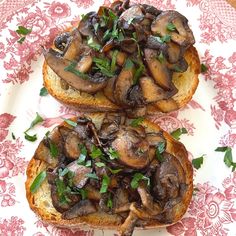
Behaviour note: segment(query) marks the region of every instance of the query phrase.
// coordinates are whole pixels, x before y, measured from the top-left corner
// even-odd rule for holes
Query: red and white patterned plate
[[[38,142],[30,143],[24,139],[23,133],[38,112],[44,119],[43,125],[35,127],[39,140],[43,137],[47,130],[56,124],[61,122],[61,117],[70,117],[77,113],[60,105],[51,96],[39,97],[39,91],[42,86],[42,75],[41,71],[43,59],[41,54],[40,45],[50,46],[52,40],[56,34],[71,25],[75,25],[82,13],[92,10],[96,10],[101,3],[109,4],[109,0],[102,1],[88,0],[57,0],[53,1],[45,0],[0,0],[0,63],[1,67],[0,88],[0,236],[9,235],[13,236],[28,235],[40,236],[53,235],[57,236],[68,235],[86,236],[115,235],[112,231],[102,231],[83,229],[76,231],[61,229],[42,223],[29,208],[25,195],[24,183],[26,166],[33,154]],[[204,163],[200,170],[195,171],[194,183],[198,190],[193,198],[187,213],[181,221],[169,227],[145,232],[149,236],[160,235],[190,236],[201,235],[210,236],[215,235],[219,236],[236,235],[235,225],[236,221],[236,172],[232,173],[230,169],[224,165],[222,153],[215,153],[215,148],[219,146],[231,146],[236,160],[236,45],[236,10],[224,0],[141,0],[136,1],[151,4],[161,9],[176,9],[187,17],[196,37],[196,43],[201,59],[209,68],[205,75],[201,75],[198,89],[192,101],[182,110],[166,115],[157,115],[150,118],[160,124],[168,132],[184,126],[188,131],[188,135],[182,136],[181,141],[188,147],[190,159],[205,154]],[[22,45],[16,42],[19,38],[15,31],[20,24],[33,30],[27,37]],[[133,234],[141,236],[145,233],[139,230]],[[17,139],[11,138],[13,132]]]

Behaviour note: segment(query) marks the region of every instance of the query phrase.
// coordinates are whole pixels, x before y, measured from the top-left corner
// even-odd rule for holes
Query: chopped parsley
[[[24,132],[25,136],[25,139],[31,142],[33,142],[37,140],[37,135],[36,134],[32,135],[27,134],[29,133]]]
[[[66,175],[67,173],[68,175],[69,169],[67,167],[65,168],[62,170],[63,169],[59,169],[59,176],[62,177]]]
[[[155,153],[157,158],[159,162],[163,162],[164,160],[164,156],[163,158],[162,154],[165,150],[165,147],[166,145],[164,141],[159,143],[158,144],[156,147],[156,152]]]
[[[98,175],[97,177],[96,173],[87,173],[86,176],[87,177],[92,179],[99,180]]]
[[[204,64],[202,62],[201,67],[201,73],[206,73],[208,69],[208,67]]]
[[[170,42],[171,38],[171,36],[167,34],[168,35],[166,35],[162,37],[156,36],[152,36],[156,39],[155,40],[162,44],[168,42]]]
[[[55,182],[56,182],[56,186],[57,192],[59,199],[60,203],[68,203],[72,201],[67,197],[67,194],[71,192],[71,190],[69,186],[66,186],[64,182],[62,182],[64,181],[58,178]]]
[[[80,165],[85,165],[85,161],[87,154],[87,150],[84,144],[80,144],[78,145],[80,150],[80,155],[78,159],[77,160],[77,164]]]
[[[41,171],[36,177],[30,187],[30,191],[31,193],[35,193],[39,188],[45,179],[47,175],[45,170],[43,171]]]
[[[116,67],[117,56],[119,51],[118,50],[114,50],[116,51],[113,51],[112,56],[111,66],[111,70],[112,74],[114,71],[115,73]]]
[[[94,159],[99,158],[103,158],[104,156],[102,150],[94,145],[92,147],[92,152],[91,150],[90,156]]]
[[[56,158],[58,156],[59,152],[56,144],[49,139],[49,145],[50,153],[53,158]]]
[[[85,200],[87,198],[88,194],[87,190],[85,189],[78,189],[80,196],[81,194],[82,200]]]
[[[168,23],[166,27],[167,30],[170,31],[175,31],[176,30],[176,26],[172,23]]]
[[[77,122],[75,122],[69,119],[63,118],[62,118],[67,124],[73,127],[76,127],[77,126]]]
[[[132,69],[134,67],[134,63],[131,61],[133,60],[131,60],[128,58],[127,57],[124,67],[126,70]]]
[[[88,46],[97,51],[99,51],[101,49],[101,45],[94,41],[95,40],[91,37],[90,37],[87,42]]]
[[[40,96],[44,96],[48,95],[48,92],[46,88],[44,87],[43,86],[40,90],[39,96],[40,94]]]
[[[222,152],[226,153],[224,155],[224,162],[227,167],[232,167],[232,172],[234,172],[236,168],[236,162],[233,162],[232,150],[231,147],[230,147],[224,146],[226,147],[219,147],[214,150],[218,152]]]
[[[132,120],[131,124],[129,124],[133,127],[137,127],[142,124],[143,120],[144,122],[144,117],[139,117],[137,118]]]
[[[114,169],[108,168],[112,174],[116,174],[122,171],[122,169]]]
[[[172,132],[171,133],[172,137],[176,139],[177,140],[179,140],[181,135],[183,134],[187,134],[189,132],[185,129],[187,128],[178,128],[178,129]]]
[[[110,182],[110,178],[106,175],[104,175],[102,180],[102,184],[100,189],[100,193],[106,193]]]
[[[20,37],[21,35],[21,37],[17,42],[21,44],[25,41],[26,37],[26,35],[30,34],[32,31],[32,29],[28,29],[23,26],[18,26],[18,30],[17,28],[16,32]]]
[[[97,162],[94,164],[98,167],[105,167],[105,164],[102,162]]]
[[[13,132],[11,134],[13,140],[17,139],[16,138]]]
[[[196,158],[192,160],[192,163],[195,169],[199,169],[203,163],[204,155],[203,155],[200,157]]]
[[[149,178],[145,176],[141,173],[136,173],[133,177],[131,181],[131,186],[133,189],[137,189],[139,185],[139,182],[142,180],[148,181],[147,182],[148,187],[150,184],[150,178]]]
[[[64,68],[64,70],[72,73],[76,75],[85,80],[89,79],[89,76],[86,74],[82,72],[81,72],[75,68],[77,66],[77,62],[73,61],[75,62],[72,62],[71,64]]]
[[[110,159],[112,160],[120,158],[119,157],[119,153],[117,151],[110,147],[108,150],[108,154]]]
[[[137,84],[139,80],[145,69],[145,66],[142,64],[141,63],[136,71],[135,71],[133,80],[135,85],[136,84]]]
[[[100,70],[101,73],[108,77],[113,77],[114,75],[113,71],[112,73],[110,62],[109,59],[105,58],[100,58],[95,57],[93,58],[93,62],[94,62],[96,67],[94,68]]]
[[[158,54],[157,58],[161,64],[162,63],[165,61],[165,58],[162,51],[161,51],[159,55]]]
[[[109,195],[107,202],[107,207],[111,209],[113,207],[113,203],[110,192]]]

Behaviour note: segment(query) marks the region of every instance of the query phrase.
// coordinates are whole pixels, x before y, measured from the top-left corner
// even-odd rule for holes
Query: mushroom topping
[[[157,58],[157,52],[151,49],[145,49],[144,52],[148,67],[156,83],[164,89],[169,91],[173,90],[174,86],[174,85],[171,78],[171,73],[165,65],[165,64],[160,62]]]
[[[75,187],[80,188],[81,188],[85,185],[88,180],[88,178],[87,174],[91,173],[92,171],[92,169],[84,166],[83,165],[79,165],[77,161],[74,161],[72,162],[66,166],[67,169],[73,173],[73,177],[72,181]]]
[[[187,170],[189,164],[190,169],[192,164],[188,163],[187,153],[182,145],[178,141],[168,142],[166,134],[161,131],[154,129],[146,123],[136,123],[119,114],[106,114],[97,128],[91,120],[84,117],[81,117],[76,120],[77,125],[73,126],[64,123],[58,127],[49,135],[50,141],[55,143],[58,147],[58,157],[63,156],[54,166],[50,165],[46,158],[44,162],[49,164],[46,170],[48,182],[51,192],[52,204],[58,212],[62,213],[61,218],[68,220],[82,216],[86,216],[95,212],[112,214],[119,218],[119,230],[122,235],[131,235],[136,225],[144,224],[151,220],[157,222],[172,223],[176,220],[179,204],[187,204],[192,193],[192,169]]]
[[[149,163],[150,162],[149,157],[149,145],[147,141],[144,138],[140,137],[139,133],[136,129],[127,127],[123,127],[118,131],[116,139],[112,142],[111,146],[119,153],[119,162],[129,167],[131,167],[135,169],[141,169],[146,167]]]
[[[171,36],[171,40],[182,46],[187,47],[195,43],[195,40],[191,30],[190,29],[188,25],[188,20],[182,15],[179,12],[171,10],[170,11],[166,11],[157,16],[156,19],[152,22],[151,29],[153,34],[162,36],[169,35]],[[174,25],[173,29],[175,29],[172,31],[168,30],[168,24],[172,24]]]
[[[96,209],[92,202],[89,200],[82,200],[74,205],[73,207],[66,211],[62,214],[62,218],[68,220],[75,218],[79,216],[85,216],[90,214],[96,212]]]
[[[194,44],[194,38],[192,32],[189,27],[187,19],[179,13],[172,10],[166,11],[162,11],[152,6],[145,4],[130,4],[129,0],[113,2],[110,7],[105,6],[101,6],[97,12],[89,12],[80,21],[78,27],[70,33],[64,33],[58,36],[54,41],[54,45],[58,50],[51,50],[45,53],[45,58],[48,65],[61,78],[61,85],[62,89],[67,90],[71,87],[82,92],[93,94],[101,92],[113,103],[128,112],[130,117],[140,114],[145,114],[148,106],[153,109],[159,109],[164,112],[169,111],[164,104],[167,103],[173,110],[179,108],[171,100],[178,90],[173,83],[177,84],[176,80],[172,81],[174,72],[183,73],[187,70],[188,64],[185,59],[187,49]],[[150,79],[139,79],[143,77],[147,77]],[[151,92],[148,93],[149,88]]]
[[[106,81],[99,83],[94,82],[94,78],[84,74],[85,71],[81,71],[77,70],[73,67],[71,68],[72,65],[71,61],[69,61],[54,54],[50,51],[49,51],[44,54],[47,63],[53,71],[70,85],[78,90],[90,93],[94,93],[100,90],[106,86]],[[72,69],[70,71],[64,69],[68,68],[68,67]],[[80,68],[86,68],[81,66],[80,64]]]

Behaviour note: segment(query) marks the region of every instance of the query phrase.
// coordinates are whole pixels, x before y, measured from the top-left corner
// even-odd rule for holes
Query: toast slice
[[[25,184],[26,190],[26,196],[30,207],[43,221],[60,227],[64,227],[74,229],[84,226],[88,226],[92,228],[103,229],[110,229],[119,230],[124,221],[119,214],[109,214],[100,210],[97,212],[84,216],[78,217],[68,220],[62,218],[62,214],[55,209],[52,203],[50,188],[47,180],[44,181],[40,187],[35,193],[31,193],[30,187],[37,175],[42,171],[49,167],[50,165],[44,161],[38,159],[37,155],[41,149],[40,144],[29,164],[27,170],[27,179]],[[148,229],[162,227],[177,222],[183,216],[187,209],[191,199],[193,190],[193,172],[191,163],[188,159],[188,154],[183,144],[172,138],[172,136],[162,130],[157,124],[153,123],[148,120],[144,120],[141,125],[145,127],[145,131],[149,133],[159,133],[161,132],[166,140],[166,151],[176,157],[180,164],[185,174],[186,183],[184,195],[182,196],[182,200],[172,208],[172,220],[169,222],[160,222],[160,220],[154,219],[150,219],[144,223],[140,222],[136,224],[136,227]],[[92,121],[95,125],[99,130],[106,114],[98,113],[89,116]],[[59,126],[69,126],[65,122]],[[53,130],[51,133],[51,137],[53,137]],[[130,123],[130,121],[126,121],[126,123]]]
[[[61,85],[61,80],[53,70],[44,61],[43,70],[43,77],[44,85],[50,94],[60,102],[65,105],[80,111],[91,112],[119,111],[123,109],[117,105],[109,100],[102,92],[98,92],[93,95],[85,92],[81,92],[71,87],[67,89],[63,89]],[[187,71],[183,73],[174,73],[172,80],[174,84],[178,91],[171,99],[161,100],[153,104],[147,106],[147,113],[150,114],[160,111],[163,112],[170,112],[179,109],[187,104],[191,99],[197,88],[199,82],[198,77],[200,70],[200,62],[199,57],[197,51],[195,47],[191,46],[185,53],[184,57],[189,65]]]

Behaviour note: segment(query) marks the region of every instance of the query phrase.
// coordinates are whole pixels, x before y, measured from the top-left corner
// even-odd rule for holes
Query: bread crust
[[[83,92],[77,90],[70,87],[68,90],[62,89],[60,83],[60,79],[49,67],[45,61],[43,67],[43,77],[44,85],[47,89],[49,93],[61,103],[74,109],[87,112],[100,112],[115,111],[119,111],[123,109],[112,102],[107,98],[105,96],[102,91],[97,93],[93,95]],[[173,84],[178,88],[178,93],[171,98],[176,102],[176,106],[169,106],[170,99],[165,100],[161,100],[153,104],[147,105],[147,113],[152,114],[159,111],[164,112],[170,112],[178,109],[186,105],[191,99],[197,88],[199,82],[198,77],[200,70],[200,62],[199,57],[197,51],[195,47],[191,46],[186,52],[184,56],[188,63],[189,67],[187,71],[183,73],[173,73]]]
[[[26,195],[30,207],[43,221],[61,227],[78,228],[82,226],[87,226],[91,228],[102,229],[113,229],[117,230],[122,223],[121,218],[117,215],[111,215],[104,212],[99,212],[88,215],[89,216],[78,217],[71,220],[65,220],[61,218],[61,214],[53,207],[50,194],[49,184],[45,180],[35,194],[30,193],[30,187],[34,179],[41,171],[46,169],[47,165],[46,162],[36,159],[36,155],[35,153],[27,168],[26,175],[27,173],[27,179],[25,183]],[[144,120],[142,124],[148,132],[158,132],[162,131],[167,142],[166,151],[175,156],[180,162],[186,174],[186,179],[187,189],[182,201],[173,208],[173,224],[179,220],[183,216],[187,209],[191,200],[193,189],[193,173],[192,166],[188,158],[188,154],[183,144],[172,138],[172,136],[165,132],[156,124],[148,120]],[[150,220],[143,226],[140,228],[147,229],[162,227],[167,225],[161,223],[156,220]],[[96,126],[100,127],[104,114],[92,114],[90,117]]]

